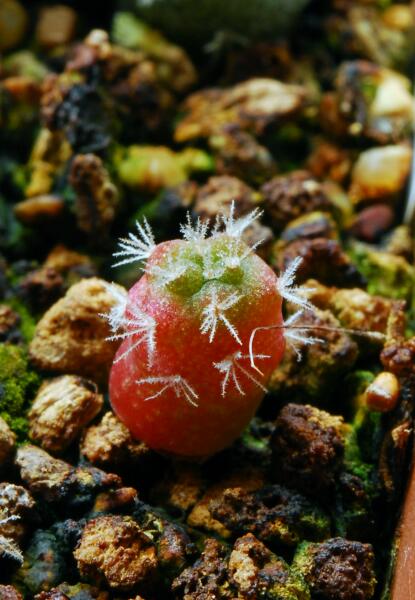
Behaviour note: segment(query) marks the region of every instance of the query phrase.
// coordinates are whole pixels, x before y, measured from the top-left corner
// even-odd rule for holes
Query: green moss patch
[[[19,443],[23,441],[27,438],[28,426],[28,421],[26,415],[32,399],[40,383],[40,376],[29,367],[27,355],[26,351],[19,346],[7,344],[0,344],[0,415],[9,425],[17,435]]]

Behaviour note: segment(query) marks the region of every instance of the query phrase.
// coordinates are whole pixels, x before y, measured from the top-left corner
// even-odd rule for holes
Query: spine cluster
[[[230,314],[236,310],[244,297],[237,285],[243,277],[244,262],[251,256],[258,244],[250,247],[242,239],[243,233],[262,213],[257,209],[242,218],[235,218],[235,208],[233,202],[229,216],[219,216],[213,226],[199,219],[193,224],[189,215],[180,229],[183,237],[178,246],[174,243],[164,251],[162,260],[153,260],[155,250],[163,245],[156,244],[150,225],[145,219],[142,224],[136,222],[137,234],[130,233],[127,238],[119,240],[119,249],[114,255],[118,260],[114,266],[138,262],[148,277],[153,278],[160,294],[173,292],[186,297],[197,292],[204,284],[208,284],[207,300],[200,311],[200,333],[212,343],[220,335],[230,335],[241,348],[225,358],[212,363],[211,367],[223,375],[221,394],[225,399],[231,382],[241,395],[245,394],[242,379],[248,379],[265,392],[266,388],[250,371],[262,372],[255,363],[271,357],[264,353],[255,353],[253,348],[255,335],[262,327],[252,329],[248,350],[244,352],[240,333]],[[118,286],[109,283],[109,288],[114,298],[114,305],[109,314],[104,315],[112,330],[111,340],[129,341],[128,347],[117,357],[116,362],[128,360],[138,346],[145,345],[148,368],[153,366],[157,351],[157,321],[126,294],[121,293]],[[308,336],[307,332],[290,329],[304,310],[315,310],[305,296],[310,290],[295,285],[295,274],[303,259],[297,258],[280,277],[275,276],[275,292],[283,299],[299,307],[298,311],[288,318],[283,325],[285,340],[295,348],[299,360],[301,345],[319,342],[318,338]],[[177,374],[167,376],[156,372],[152,376],[136,380],[137,385],[151,384],[155,391],[145,399],[150,400],[160,396],[169,389],[192,405],[197,406],[198,394],[189,382]],[[236,283],[235,290],[229,284],[226,291],[216,282],[228,284]]]

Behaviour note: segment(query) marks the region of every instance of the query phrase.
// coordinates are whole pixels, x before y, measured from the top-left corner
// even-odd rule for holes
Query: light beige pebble
[[[103,582],[112,589],[122,591],[128,591],[141,586],[151,587],[157,568],[157,559],[155,547],[148,536],[143,532],[135,521],[129,517],[117,515],[99,517],[88,522],[74,554],[81,577],[97,582]]]
[[[97,425],[93,425],[87,429],[80,446],[81,453],[93,464],[105,468],[121,466],[129,464],[136,464],[141,460],[150,459],[151,451],[143,442],[134,439],[126,426],[119,420],[117,416],[110,411],[108,411]]]
[[[30,410],[29,415],[30,430],[29,434],[31,439],[38,442],[44,449],[50,452],[62,452],[76,439],[83,429],[100,411],[103,405],[103,398],[94,382],[75,375],[65,375],[46,382],[41,386]]]
[[[101,279],[93,277],[81,281],[71,286],[66,295],[53,305],[43,316],[38,323],[29,349],[32,362],[40,369],[60,373],[69,373],[91,378],[98,383],[106,383],[111,365],[119,342],[108,340],[111,333],[108,323],[101,315],[109,312],[115,303],[114,297],[108,290],[107,283]],[[121,286],[117,286],[121,292],[125,291]]]

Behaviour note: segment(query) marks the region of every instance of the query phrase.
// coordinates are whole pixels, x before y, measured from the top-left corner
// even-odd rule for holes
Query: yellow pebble
[[[366,404],[369,409],[380,412],[388,412],[394,409],[398,401],[400,389],[399,382],[395,375],[389,372],[381,372],[369,386],[366,390],[365,395]]]

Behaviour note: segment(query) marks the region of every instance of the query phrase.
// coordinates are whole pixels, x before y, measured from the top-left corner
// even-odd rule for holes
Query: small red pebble
[[[122,341],[111,370],[109,387],[111,404],[115,412],[135,436],[155,450],[183,457],[204,458],[228,446],[239,436],[255,413],[264,395],[268,379],[280,362],[284,352],[286,335],[282,314],[282,298],[286,297],[304,308],[312,307],[292,284],[298,261],[279,279],[271,268],[241,240],[242,231],[258,216],[258,211],[238,220],[233,219],[233,209],[229,218],[223,218],[224,230],[207,237],[208,225],[198,222],[194,229],[189,222],[182,229],[184,240],[175,240],[156,245],[148,224],[137,225],[140,237],[132,235],[120,243],[121,264],[146,259],[145,273],[124,298],[114,289],[118,301],[108,317],[115,338]],[[293,337],[301,342],[298,331]]]
[[[370,243],[376,241],[386,232],[391,228],[394,222],[394,210],[390,206],[383,204],[375,204],[364,209],[357,214],[350,229],[351,233],[359,239]]]

